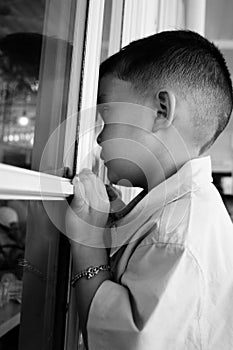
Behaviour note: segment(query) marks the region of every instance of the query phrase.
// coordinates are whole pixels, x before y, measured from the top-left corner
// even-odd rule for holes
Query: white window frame
[[[124,10],[124,17],[122,37],[122,46],[128,45],[131,41],[136,40],[149,35],[156,33],[158,24],[157,23],[157,17],[159,9],[159,0],[153,0],[155,1],[147,0],[126,0]]]
[[[89,1],[87,24],[86,31],[86,43],[84,57],[82,76],[81,99],[79,109],[78,142],[77,158],[76,159],[76,172],[79,173],[82,167],[92,168],[92,157],[89,152],[93,145],[94,139],[94,129],[96,118],[96,107],[99,70],[99,65],[101,50],[102,32],[103,26],[104,8],[105,0]],[[79,327],[78,316],[76,311],[76,297],[73,290],[70,290],[68,316],[66,326],[65,345],[65,349],[69,350],[77,347]],[[77,113],[75,109],[73,113]],[[71,129],[72,127],[72,120],[71,122]]]
[[[89,3],[86,44],[82,86],[82,96],[80,108],[79,135],[77,161],[77,166],[76,170],[78,174],[83,167],[92,169],[92,158],[89,152],[93,147],[95,127],[96,109],[97,92],[99,71],[99,64],[101,49],[101,44],[103,24],[104,6],[104,0],[96,0]]]
[[[10,165],[0,164],[0,199],[8,199],[31,200],[63,200],[67,197],[73,194],[73,186],[68,179],[63,178],[56,176],[51,175],[38,172],[15,167]]]
[[[38,171],[34,171],[0,163],[0,199],[35,200],[55,200],[53,201],[63,200],[73,194],[73,186],[70,180],[57,176],[51,175]],[[85,5],[85,1],[78,1],[77,4],[73,51],[71,67],[67,113],[64,144],[64,153],[63,162],[64,166],[72,170],[74,162],[74,148],[78,118],[79,83],[79,81],[81,74],[81,66],[82,52],[83,48],[80,44],[80,38],[82,27],[80,24],[79,12],[82,12]]]
[[[109,44],[108,51],[108,56],[110,56],[114,54],[118,51],[120,50],[121,46],[122,26],[123,19],[122,15],[123,15],[124,4],[124,0],[113,0],[112,3],[111,21],[110,26]]]
[[[197,32],[203,36],[205,36],[205,30],[206,10],[206,0],[194,0],[196,1],[190,0],[185,0],[186,12],[186,28],[193,31]]]

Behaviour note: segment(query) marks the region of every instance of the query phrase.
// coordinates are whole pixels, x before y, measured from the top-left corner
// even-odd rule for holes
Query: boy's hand
[[[111,185],[105,185],[107,191],[108,197],[110,201],[110,213],[114,213],[119,211],[123,209],[125,207],[125,203],[122,201],[121,196],[121,192],[117,189]]]
[[[105,227],[107,222],[110,209],[110,205],[107,193],[104,185],[100,178],[95,175],[90,169],[83,169],[78,176],[73,179],[74,191],[74,197],[66,213],[66,235],[72,240],[82,243],[84,236],[90,234],[90,239],[92,234],[98,234],[103,235]]]

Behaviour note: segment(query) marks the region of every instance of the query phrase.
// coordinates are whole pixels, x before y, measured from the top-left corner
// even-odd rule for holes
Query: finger
[[[105,187],[107,191],[108,196],[110,201],[116,200],[119,196],[120,198],[120,193],[119,195],[118,191],[116,191],[114,187],[108,184],[106,184]]]
[[[75,182],[81,181],[85,179],[90,175],[94,175],[94,174],[91,170],[87,168],[83,168],[80,172],[81,173],[76,174],[73,179],[72,181],[73,185]]]
[[[89,184],[87,181],[87,186],[86,188],[87,194],[90,199],[90,201],[92,204],[92,206],[94,206],[98,208],[101,206],[101,202],[107,203],[109,202],[106,190],[104,185],[102,181],[98,176],[94,175],[95,176],[90,176],[90,180]]]
[[[115,189],[114,187],[110,185],[106,185],[106,189],[109,197],[110,203],[110,210],[113,214],[113,212],[117,212],[126,206],[125,205],[125,204],[121,198],[121,193],[120,191]]]
[[[90,205],[91,208],[104,213],[109,212],[109,201],[105,187],[101,179],[93,173],[89,174],[87,174],[84,178],[85,187],[86,195],[88,198]]]
[[[96,176],[90,169],[85,169],[87,168],[83,169],[82,170],[78,175],[78,180],[82,182],[83,183],[87,183],[87,186],[92,180],[93,182],[93,178],[94,180]]]
[[[71,204],[76,210],[80,210],[86,203],[87,205],[85,186],[79,179],[77,175],[73,180],[74,190],[74,196],[72,201]]]
[[[79,177],[80,181],[82,181],[85,187],[86,193],[89,194],[90,194],[90,199],[92,198],[94,193],[95,193],[98,198],[103,200],[107,200],[108,198],[104,184],[102,180],[96,175],[91,171],[88,169],[84,169],[80,172]]]
[[[110,207],[107,192],[104,184],[100,178],[93,173],[90,169],[84,168],[78,175],[74,181],[75,183],[79,181],[83,184],[85,191],[85,199],[84,199],[86,204],[93,209],[103,212],[109,212]]]
[[[80,173],[74,177],[72,182],[75,187],[75,196],[81,196],[88,201],[88,188],[92,185],[89,183],[94,182],[90,180],[95,176],[90,169],[86,168],[83,168]]]

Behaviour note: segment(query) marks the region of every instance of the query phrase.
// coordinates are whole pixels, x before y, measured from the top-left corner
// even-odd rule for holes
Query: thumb
[[[75,176],[75,177],[72,182],[74,186],[74,196],[71,203],[71,207],[76,211],[80,211],[86,204],[87,206],[87,200],[85,190],[85,188],[82,182],[80,180],[79,182],[78,176]]]
[[[105,186],[109,199],[110,202],[116,200],[118,198],[120,198],[120,193],[112,186],[108,184],[105,184]]]
[[[125,207],[125,203],[122,201],[121,196],[121,195],[118,190],[116,190],[113,186],[109,185],[105,185],[106,187],[107,193],[109,198],[111,210],[111,212],[117,212],[123,208]]]

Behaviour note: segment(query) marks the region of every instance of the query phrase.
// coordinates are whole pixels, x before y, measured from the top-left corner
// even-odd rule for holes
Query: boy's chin
[[[126,178],[124,178],[115,173],[113,170],[108,168],[107,172],[107,176],[110,182],[115,185],[122,186],[130,188],[131,187],[137,187],[137,185],[133,183],[128,179]]]
[[[115,172],[109,167],[107,167],[107,176],[109,181],[113,184],[123,186],[132,187],[132,185],[129,180],[125,179],[123,179]]]

